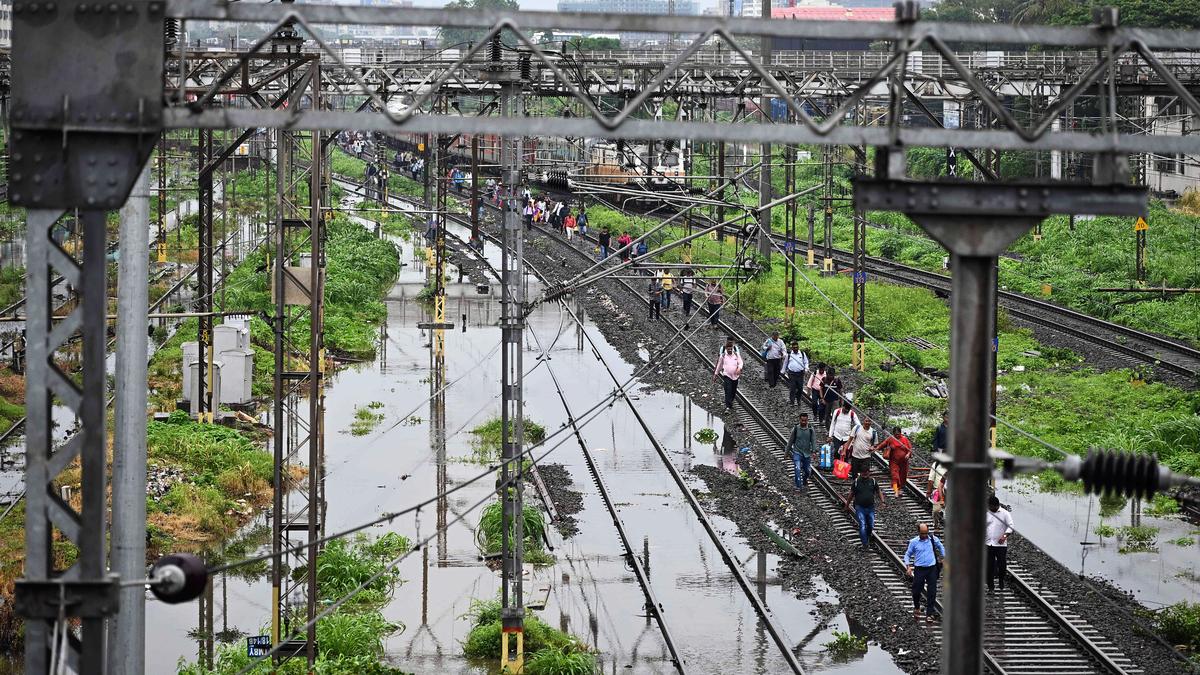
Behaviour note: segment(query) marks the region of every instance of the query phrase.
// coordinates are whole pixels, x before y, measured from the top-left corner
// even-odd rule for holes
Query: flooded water
[[[1158,517],[1142,514],[1139,521],[1142,526],[1157,528],[1153,550],[1134,552],[1121,552],[1124,541],[1112,534],[1096,531],[1103,524],[1116,530],[1134,523],[1129,503],[1111,513],[1102,513],[1102,505],[1098,497],[1064,493],[1041,493],[1031,481],[1001,481],[996,492],[1002,501],[1013,506],[1012,514],[1017,531],[1068,568],[1081,574],[1100,577],[1129,592],[1142,604],[1152,609],[1183,600],[1200,601],[1200,529],[1178,517]]]
[[[424,283],[424,272],[405,243],[401,277],[387,300],[389,313],[377,359],[340,370],[333,378],[327,392],[327,531],[332,532],[431,497],[480,473],[468,430],[499,413],[498,303],[469,284],[450,284],[446,314],[457,326],[444,334],[446,382],[462,378],[445,392],[445,451],[435,448],[436,430],[430,428],[430,334],[415,326],[429,315],[414,299]],[[724,673],[782,673],[787,666],[626,405],[621,401],[603,411],[581,431],[595,457],[639,558],[643,559],[667,621],[691,670]],[[657,625],[645,615],[643,595],[623,558],[619,540],[573,438],[542,460],[566,465],[584,499],[576,536],[568,540],[552,535],[556,564],[534,570],[525,583],[527,599],[547,598],[541,618],[597,648],[603,672],[674,673]],[[479,518],[475,511],[399,567],[404,582],[383,614],[406,628],[386,641],[388,662],[416,673],[485,673],[490,664],[469,663],[461,654],[472,600],[496,598],[501,578],[482,564],[472,528]],[[887,654],[872,646],[863,660],[832,662],[823,647],[835,630],[852,630],[840,613],[824,620],[816,602],[837,602],[827,588],[819,598],[801,600],[781,589],[772,557],[759,590],[810,671],[898,673]],[[546,305],[529,316],[529,327],[549,349],[550,362],[577,416],[614,389],[590,345],[581,350],[570,318],[556,305]],[[715,447],[691,439],[701,427],[721,431],[721,423],[680,395],[638,390],[636,404],[682,473],[699,464],[720,465],[724,455]],[[213,631],[244,646],[244,634],[261,634],[270,612],[268,580],[227,576],[215,582]],[[206,620],[196,605],[170,606],[148,603],[148,672],[170,672],[180,658],[194,660],[205,645],[186,633]],[[369,530],[374,537],[395,530],[415,541],[435,533],[438,523],[453,519],[494,489],[490,478],[468,486],[420,514]],[[545,366],[538,366],[526,377],[526,415],[553,432],[567,419]],[[728,521],[714,516],[714,524],[752,582],[756,576],[756,556]],[[354,437],[347,432],[357,407],[382,401],[387,418],[372,434]],[[591,325],[586,330],[622,382],[634,371]],[[527,337],[524,363],[531,368],[540,352]],[[536,491],[529,487],[526,499],[537,502]]]

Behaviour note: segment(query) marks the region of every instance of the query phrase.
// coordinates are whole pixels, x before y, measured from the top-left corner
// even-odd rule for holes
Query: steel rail
[[[631,412],[647,436],[674,481],[733,576],[738,583],[792,671],[798,675],[803,675],[804,671],[786,641],[783,632],[777,625],[769,609],[754,591],[740,566],[740,561],[730,553],[698,501],[687,486],[684,479],[672,462],[668,452],[659,441],[628,395],[622,394]],[[420,200],[405,196],[389,195],[390,199],[414,204]],[[451,213],[446,218],[468,225],[467,219],[460,215]],[[526,265],[538,276],[544,280],[549,279],[527,260]],[[618,280],[630,292],[636,294],[626,282]],[[607,369],[609,376],[619,385],[612,371]],[[570,247],[582,256],[587,254]],[[564,306],[565,310],[574,317],[574,313]],[[488,204],[492,210],[496,210],[495,206]],[[489,238],[495,239],[488,233]]]
[[[682,674],[686,672],[685,663],[679,651],[663,614],[663,606],[654,593],[648,575],[642,562],[636,555],[619,514],[592,454],[583,437],[558,379],[549,363],[549,354],[545,358],[547,371],[552,379],[558,396],[568,417],[568,422],[578,443],[588,469],[616,529],[624,552],[623,556],[632,569],[645,596],[647,609],[651,612],[658,625],[664,641],[672,657],[672,662],[677,671]],[[582,326],[577,316],[562,304],[562,308],[566,311]],[[536,335],[530,331],[540,350],[541,344]],[[600,363],[609,371],[608,365],[601,358]]]
[[[1114,661],[1112,657],[1097,645],[1055,607],[1032,587],[1028,580],[1018,573],[1008,570],[1008,576],[1017,586],[1042,612],[1050,617],[1051,622],[1063,629],[1099,663],[1109,672],[1118,675],[1128,675],[1128,671]],[[918,485],[908,478],[903,486],[905,491],[915,502],[924,506],[926,513],[931,513],[932,505]],[[722,320],[721,324],[728,334],[747,347],[747,351],[760,362],[766,362],[755,349],[755,345]],[[759,426],[765,426],[784,444],[783,438],[760,411],[751,407],[751,414],[758,417]],[[888,468],[888,463],[877,453],[872,453],[872,457],[876,464]],[[824,476],[818,470],[813,473],[825,481]],[[930,467],[913,467],[918,469]]]
[[[1049,623],[1063,630],[1092,658],[1113,675],[1129,675],[1127,671],[1118,664],[1057,609],[1033,589],[1029,582],[1017,573],[1009,571],[1009,576],[1021,592],[1049,618]],[[737,396],[743,404],[741,410],[752,419],[754,423],[774,438],[779,448],[786,446],[785,438],[756,407],[752,405],[743,392],[738,392]],[[885,558],[903,573],[905,568],[899,554],[876,532],[872,532],[872,540],[885,554]],[[842,504],[832,485],[825,476],[818,471],[813,471],[817,483],[836,506]],[[748,352],[753,353],[755,358],[762,361],[754,345],[724,321],[720,321],[720,325],[730,335],[747,347]],[[983,657],[990,671],[998,675],[1007,673],[996,657],[984,648]],[[715,367],[710,358],[689,340],[684,340],[687,347],[708,366]],[[907,480],[905,487],[906,491],[928,505],[918,487]],[[621,282],[631,294],[645,302],[649,302],[627,284]],[[587,255],[565,242],[561,241],[578,254]],[[669,319],[662,318],[668,325],[675,326]]]
[[[1174,361],[1164,359],[1160,356],[1063,323],[1061,319],[1077,322],[1123,337],[1142,342],[1153,348],[1200,363],[1200,350],[1151,333],[1145,332],[1055,304],[1010,291],[1000,290],[998,295],[1005,310],[1015,317],[1056,331],[1183,376],[1194,378],[1200,377],[1200,366],[1190,367]],[[907,285],[913,285],[948,294],[951,290],[949,277],[878,257],[872,257],[867,260],[871,272]],[[852,253],[835,248],[835,256],[846,260]],[[1057,319],[1033,313],[1030,309],[1055,315]],[[782,238],[773,234],[777,240]]]

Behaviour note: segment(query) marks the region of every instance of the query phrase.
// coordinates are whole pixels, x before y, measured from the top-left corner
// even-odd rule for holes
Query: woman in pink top
[[[742,359],[732,344],[727,344],[719,358],[714,371],[713,379],[714,383],[720,375],[724,390],[726,408],[731,411],[736,394],[738,382],[744,364]]]
[[[823,403],[823,392],[824,380],[826,376],[826,367],[824,363],[818,363],[807,383],[810,406],[816,419],[823,419],[820,408]]]

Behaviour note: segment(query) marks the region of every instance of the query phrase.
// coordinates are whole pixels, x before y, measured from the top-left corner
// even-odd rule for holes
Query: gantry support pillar
[[[1145,206],[1146,190],[1118,184],[1106,186],[941,183],[871,178],[855,182],[854,207],[861,210],[900,210],[950,251],[952,257],[949,458],[949,479],[955,487],[954,508],[948,523],[948,594],[942,653],[942,672],[960,675],[981,675],[984,666],[983,633],[986,501],[993,464],[988,455],[991,393],[994,377],[990,364],[995,324],[997,258],[1011,243],[1051,213],[1135,214]],[[903,154],[897,151],[890,164],[887,151],[879,151],[881,174],[891,167],[902,176]]]
[[[502,503],[502,639],[501,671],[521,672],[524,660],[523,543],[523,475],[522,456],[524,452],[522,358],[525,304],[523,282],[523,230],[520,217],[520,177],[522,157],[522,138],[502,138],[501,156],[503,189],[506,196],[502,216],[502,318],[502,466],[499,483],[499,497]],[[520,74],[497,65],[488,75],[501,84],[500,114],[507,117],[521,117]]]
[[[212,422],[215,411],[214,401],[220,398],[213,395],[215,361],[213,351],[213,222],[214,184],[212,171],[204,171],[211,163],[213,156],[213,137],[211,129],[200,129],[198,133],[198,212],[197,229],[198,243],[197,274],[197,288],[198,302],[195,310],[199,313],[197,338],[199,347],[198,370],[196,378],[197,400],[192,402],[192,409],[198,411],[200,422]],[[184,392],[185,397],[189,397],[191,392]],[[188,368],[189,364],[184,363],[183,367]]]

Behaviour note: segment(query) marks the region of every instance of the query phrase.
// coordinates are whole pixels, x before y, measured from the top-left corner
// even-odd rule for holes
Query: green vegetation
[[[715,443],[718,439],[718,435],[716,431],[711,428],[705,427],[694,433],[693,438],[697,441],[704,444],[710,444]]]
[[[193,422],[185,412],[175,411],[166,422],[150,422],[147,426],[147,450],[151,475],[165,468],[178,470],[182,476],[159,497],[147,496],[148,524],[163,536],[155,543],[161,545],[160,550],[196,549],[205,544],[231,535],[251,514],[254,508],[264,506],[271,499],[272,457],[262,446],[244,433],[228,427]]]
[[[992,23],[1012,23],[1066,25],[1080,25],[1092,23],[1091,5],[1062,0],[944,0],[927,12],[934,20]],[[1200,27],[1200,7],[1189,0],[1113,0],[1105,5],[1119,8],[1122,25],[1152,28],[1171,28],[1180,29]]]
[[[387,621],[380,610],[401,580],[391,566],[395,560],[410,549],[410,541],[396,533],[390,533],[373,542],[360,535],[353,541],[337,540],[328,543],[317,559],[318,587],[322,606],[338,600],[364,583],[371,581],[354,599],[317,623],[317,639],[320,646],[315,672],[326,675],[402,675],[403,671],[382,663],[385,653],[384,639],[404,627]],[[212,668],[180,662],[178,673],[182,675],[232,675],[251,665],[244,643],[234,643],[220,648]],[[270,669],[270,660],[249,672],[257,674],[275,672],[285,675],[299,675],[307,671],[303,658],[287,660],[276,672]]]
[[[1139,386],[1130,370],[1097,372],[1083,366],[1080,358],[1071,351],[1040,346],[1029,330],[1013,327],[1002,312],[999,322],[999,416],[1067,451],[1081,455],[1090,447],[1114,447],[1136,452],[1155,452],[1173,470],[1200,476],[1200,421],[1200,395],[1153,382]],[[851,306],[852,280],[844,276],[822,277],[804,271],[798,283],[794,325],[786,324],[783,264],[776,264],[758,280],[741,284],[725,284],[733,304],[758,321],[775,322],[800,341],[815,362],[826,362],[844,370],[851,362],[852,328],[850,322],[830,306],[826,296],[847,312]],[[866,329],[905,362],[935,377],[943,377],[948,368],[949,311],[945,302],[925,290],[873,281],[867,291]],[[865,380],[856,393],[865,405],[920,413],[926,426],[931,426],[946,403],[923,392],[929,382],[906,368],[894,368],[895,357],[868,340]],[[722,243],[707,237],[664,255],[666,262],[729,263],[737,253],[732,237]],[[653,225],[652,220],[593,205],[588,210],[594,227],[641,234]],[[999,446],[1016,453],[1056,459],[1046,447],[1003,426],[998,429]],[[940,266],[943,250],[925,237],[907,236],[902,240],[922,247],[926,264]],[[1079,489],[1064,483],[1058,475],[1042,474],[1038,483],[1045,489]],[[921,351],[902,340],[911,337],[923,338],[937,347]],[[683,236],[684,229],[668,227],[662,238]],[[1185,320],[1200,321],[1200,312],[1179,312]]]
[[[1134,286],[1135,242],[1131,218],[1105,217],[1077,221],[1072,231],[1065,216],[1054,216],[1044,222],[1040,242],[1027,233],[1008,249],[1016,256],[1000,258],[999,282],[1002,288],[1036,297],[1043,296],[1043,285],[1049,286],[1051,301],[1130,327],[1166,334],[1195,342],[1200,341],[1200,297],[1193,293],[1162,297],[1148,294],[1132,302],[1114,303],[1123,296],[1100,292],[1096,288]],[[1146,263],[1148,286],[1187,287],[1200,286],[1200,271],[1187,252],[1200,234],[1200,217],[1171,209],[1157,201],[1151,203],[1148,218],[1150,225]],[[873,223],[892,228],[869,233],[868,250],[871,254],[940,273],[945,250],[924,235],[918,226],[899,213],[872,212],[867,215]],[[851,223],[845,216],[835,219],[835,244],[848,249],[852,245]]]
[[[25,271],[24,267],[0,267],[0,307],[5,307],[21,299],[24,294],[24,281]]]
[[[1094,534],[1102,538],[1114,538],[1117,534],[1117,530],[1115,527],[1102,523],[1101,523],[1093,530]]]
[[[383,408],[383,403],[377,401],[373,401],[366,405],[356,407],[354,419],[350,427],[350,433],[354,436],[361,436],[366,435],[372,431],[384,418],[384,414],[376,411]]]
[[[4,367],[0,367],[0,433],[4,433],[14,424],[25,416],[24,403],[24,377],[14,373]]]
[[[1195,538],[1190,536],[1183,536],[1169,541],[1172,545],[1183,547],[1189,547],[1195,545]]]
[[[1164,608],[1154,613],[1154,623],[1162,637],[1169,642],[1190,651],[1200,650],[1200,603],[1182,601]]]
[[[1149,526],[1125,526],[1118,529],[1117,535],[1122,544],[1119,549],[1120,553],[1152,552],[1157,550],[1157,542],[1158,528]]]
[[[465,49],[468,44],[477,44],[485,37],[487,30],[482,28],[466,28],[441,26],[438,30],[441,43],[444,47],[460,47]],[[486,10],[516,12],[519,8],[518,0],[452,0],[444,5],[447,10],[458,10],[465,13]],[[516,38],[505,32],[502,36],[504,42],[510,46],[515,46]]]
[[[1181,509],[1178,501],[1173,495],[1160,493],[1155,495],[1149,507],[1144,510],[1146,514],[1156,516],[1166,516],[1178,514]]]
[[[596,664],[594,656],[590,649],[573,636],[551,627],[538,617],[527,610],[524,622],[524,646],[526,657],[524,672],[528,675],[583,675],[595,672]],[[496,660],[501,652],[501,604],[495,600],[474,602],[468,616],[472,618],[473,627],[462,644],[465,655],[469,658],[483,660]]]
[[[499,459],[501,452],[501,436],[502,426],[500,417],[496,416],[471,429],[473,453],[473,460],[480,463],[490,463]],[[545,427],[525,417],[523,424],[525,446],[529,447],[545,440],[546,432]]]
[[[552,563],[555,558],[544,549],[545,535],[545,522],[543,514],[536,505],[523,504],[522,532],[525,543],[525,561],[535,565],[544,565]],[[476,530],[476,542],[484,556],[497,555],[502,550],[503,528],[503,504],[498,500],[488,504],[484,509]],[[515,521],[509,527],[509,539],[515,539]]]
[[[867,652],[867,641],[865,637],[857,636],[847,632],[835,631],[833,633],[834,640],[824,643],[826,650],[833,654],[835,658],[847,658]]]

